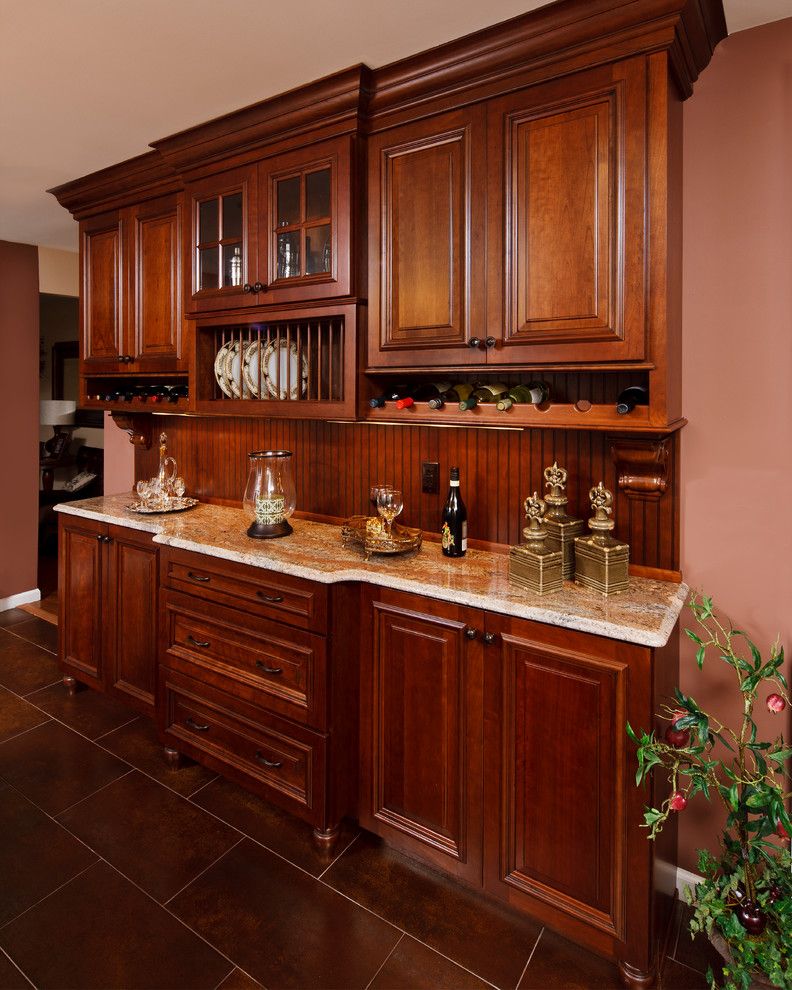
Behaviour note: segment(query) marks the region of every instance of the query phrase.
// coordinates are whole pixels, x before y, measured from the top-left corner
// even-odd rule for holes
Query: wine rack
[[[90,375],[83,378],[80,408],[122,410],[129,412],[143,413],[166,412],[170,414],[186,412],[190,409],[189,387],[186,375],[139,376]]]

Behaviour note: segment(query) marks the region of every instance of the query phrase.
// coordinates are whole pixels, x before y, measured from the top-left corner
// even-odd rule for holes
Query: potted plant
[[[780,734],[773,742],[761,740],[752,714],[760,696],[773,714],[780,714],[789,703],[789,688],[781,669],[785,654],[778,643],[774,644],[766,661],[747,636],[716,615],[711,598],[692,596],[689,605],[699,628],[684,630],[696,646],[696,662],[700,671],[708,654],[715,654],[732,669],[743,712],[735,728],[722,724],[677,688],[675,707],[664,706],[659,717],[670,723],[660,739],[655,731],[636,733],[628,723],[627,733],[637,746],[636,784],[641,784],[651,772],[668,774],[671,792],[660,808],[647,807],[644,816],[649,839],[655,839],[669,816],[681,813],[695,794],[723,802],[728,816],[716,850],[700,850],[698,863],[703,879],[692,891],[686,888],[685,897],[695,910],[690,923],[691,936],[704,931],[725,958],[724,987],[728,990],[746,990],[753,985],[792,989],[792,862],[788,842],[792,829],[788,808],[791,749]],[[715,987],[711,970],[707,977]]]

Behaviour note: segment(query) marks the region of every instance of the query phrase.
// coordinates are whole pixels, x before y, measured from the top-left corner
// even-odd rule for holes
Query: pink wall
[[[37,549],[39,466],[39,310],[38,255],[36,246],[0,241],[0,419],[2,423],[2,453],[3,483],[0,498],[0,599],[37,589]]]
[[[117,427],[112,420],[110,413],[105,413],[104,430],[104,494],[108,495],[129,492],[134,483],[134,447],[129,441],[128,434]]]
[[[778,634],[792,653],[792,18],[736,34],[720,45],[684,109],[684,202],[683,403],[689,423],[683,431],[682,565],[686,583],[713,596],[735,625],[746,630],[764,652]],[[735,687],[729,669],[715,657],[702,677],[696,670],[689,642],[682,636],[682,688],[704,705],[711,704],[720,716],[734,714]],[[695,869],[695,847],[708,842],[718,818],[700,796],[688,808],[680,820],[680,866]],[[761,723],[769,733],[789,732],[790,721],[765,713]]]

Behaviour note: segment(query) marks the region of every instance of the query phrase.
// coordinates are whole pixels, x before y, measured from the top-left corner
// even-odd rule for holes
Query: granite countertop
[[[126,509],[133,496],[119,495],[58,504],[55,511],[153,533],[154,542],[285,573],[328,584],[355,580],[387,587],[651,647],[665,646],[688,594],[687,585],[632,577],[628,591],[609,598],[566,581],[563,590],[542,597],[508,583],[508,556],[472,549],[460,561],[443,558],[439,544],[425,542],[418,554],[364,559],[362,552],[341,545],[341,527],[292,518],[293,535],[287,538],[256,542],[245,536],[249,521],[240,509],[205,503],[180,514],[139,516]]]

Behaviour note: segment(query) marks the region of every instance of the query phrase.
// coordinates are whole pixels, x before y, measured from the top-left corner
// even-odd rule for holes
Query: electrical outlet
[[[421,468],[422,488],[422,493],[427,494],[438,494],[439,490],[439,463],[435,462],[422,462]]]

